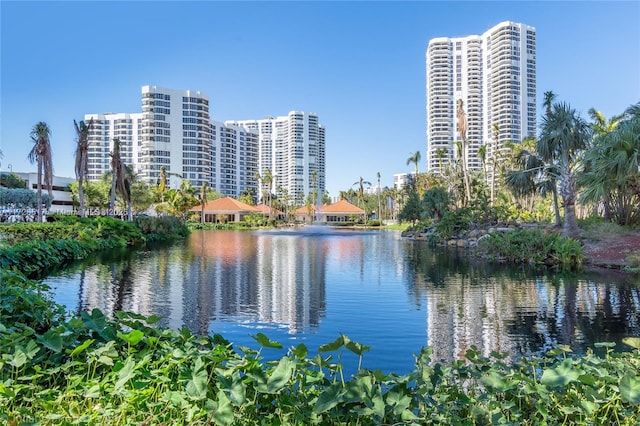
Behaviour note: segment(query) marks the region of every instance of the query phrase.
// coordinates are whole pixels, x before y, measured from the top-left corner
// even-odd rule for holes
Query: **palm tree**
[[[359,181],[356,182],[352,184],[352,187],[358,185],[358,197],[360,201],[360,207],[364,209],[364,185],[368,185],[368,187],[371,187],[371,183],[367,181],[365,181],[361,176],[359,180]]]
[[[88,136],[93,124],[93,118],[91,118],[88,123],[81,121],[79,123],[74,120],[74,125],[77,136],[77,144],[75,154],[75,171],[78,182],[79,209],[81,218],[85,216],[84,183],[85,176],[88,174],[88,151],[89,145]]]
[[[127,207],[127,220],[132,220],[131,213],[131,177],[126,168],[120,156],[120,149],[121,141],[118,139],[113,139],[113,149],[110,154],[111,158],[111,168],[112,180],[110,194],[110,207],[115,210],[116,193],[119,193],[123,198],[124,202]]]
[[[205,223],[205,214],[204,209],[207,202],[207,186],[206,182],[203,182],[201,188],[200,192],[201,212],[201,223]]]
[[[39,122],[33,126],[31,133],[31,138],[34,144],[33,148],[28,155],[28,158],[31,163],[37,162],[37,218],[38,222],[43,222],[42,203],[42,188],[43,180],[48,189],[49,200],[52,200],[52,183],[53,171],[50,140],[51,131],[46,122]]]
[[[442,165],[442,161],[444,157],[448,154],[449,150],[446,148],[437,148],[435,152],[437,159],[438,157],[439,167],[439,174],[441,175],[443,174]]]
[[[640,119],[630,115],[626,115],[607,132],[599,135],[595,140],[595,145],[585,155],[585,169],[578,182],[585,188],[581,196],[581,201],[592,202],[604,201],[605,213],[605,220],[615,220],[617,224],[626,225],[636,224],[640,219],[639,199],[640,177],[639,169],[640,133]]]
[[[543,95],[543,105],[545,108],[545,114],[548,118],[551,115],[552,111],[552,105],[554,100],[556,99],[557,95],[555,94],[551,91],[545,91]]]
[[[495,200],[495,178],[497,165],[498,161],[499,139],[499,128],[498,123],[493,123],[493,138],[492,161],[491,171],[490,194],[490,200],[491,206],[494,206]]]
[[[461,146],[460,148],[462,160],[462,166],[464,185],[465,185],[466,201],[468,204],[471,200],[471,195],[469,177],[467,169],[467,123],[466,114],[464,110],[464,103],[462,99],[458,99],[456,112],[458,121],[458,128],[461,138]]]
[[[414,163],[415,167],[415,174],[417,179],[418,173],[418,165],[421,158],[421,154],[420,151],[416,151],[415,153],[411,152],[410,151],[409,156],[406,162],[406,166],[412,163]]]
[[[377,179],[378,187],[377,185],[378,205],[378,220],[380,221],[380,225],[382,225],[382,218],[381,213],[382,215],[381,206],[381,196],[380,191],[381,193],[381,176],[380,172],[377,172]]]
[[[487,145],[483,145],[478,148],[477,154],[482,164],[482,170],[483,178],[486,183],[487,180],[487,170],[486,163],[487,149]]]
[[[268,198],[269,206],[269,219],[273,218],[272,217],[272,191],[273,175],[271,169],[267,168],[263,174],[262,179],[267,189]]]
[[[591,129],[586,121],[579,116],[569,105],[563,102],[552,104],[551,113],[547,116],[543,117],[541,135],[536,145],[536,150],[544,161],[556,164],[559,172],[560,193],[563,199],[565,218],[563,228],[563,235],[576,239],[580,236],[575,212],[576,190],[576,175],[579,157],[591,138]]]

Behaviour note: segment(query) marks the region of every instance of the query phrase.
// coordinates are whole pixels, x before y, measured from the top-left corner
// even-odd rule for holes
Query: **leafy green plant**
[[[478,256],[497,262],[514,263],[521,263],[535,265],[555,266],[565,268],[580,268],[583,258],[583,250],[580,242],[560,235],[556,233],[546,233],[538,229],[523,229],[518,230],[499,232],[494,232],[479,240],[478,245],[474,252]]]

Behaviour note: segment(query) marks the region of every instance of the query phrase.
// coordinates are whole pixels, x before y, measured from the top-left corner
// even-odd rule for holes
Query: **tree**
[[[593,129],[598,135],[595,139],[594,145],[585,155],[585,169],[578,181],[584,188],[580,198],[584,202],[604,202],[605,212],[605,218],[616,222],[622,225],[633,225],[640,222],[640,175],[638,168],[640,161],[640,118],[625,114],[615,117],[618,124],[600,127],[601,133],[597,128]]]
[[[591,129],[586,121],[579,116],[568,104],[563,102],[552,104],[551,113],[543,118],[542,123],[541,135],[536,145],[536,150],[544,161],[553,163],[557,165],[559,174],[560,192],[562,197],[565,216],[563,228],[563,235],[571,238],[578,239],[580,235],[575,212],[576,190],[576,173],[582,151],[586,148],[591,137]]]
[[[436,156],[438,159],[439,170],[439,174],[442,175],[443,173],[442,167],[443,167],[442,161],[445,156],[448,155],[449,150],[446,148],[437,148],[435,152]]]
[[[269,213],[269,219],[273,218],[272,217],[272,190],[273,176],[272,172],[270,168],[267,168],[263,174],[262,179],[266,187],[268,197]]]
[[[120,147],[121,143],[119,139],[113,139],[114,144],[112,152],[110,153],[111,159],[111,165],[112,181],[110,193],[110,209],[115,209],[116,193],[119,193],[122,197],[127,209],[127,220],[132,221],[131,202],[131,183],[132,179],[131,174],[125,166],[121,158],[120,151]]]
[[[358,190],[359,206],[364,209],[364,184],[371,188],[371,183],[368,181],[364,181],[364,180],[361,176],[359,180],[360,181],[353,182],[352,187],[357,185],[358,186]]]
[[[85,177],[88,173],[88,151],[89,145],[88,136],[93,124],[93,118],[91,118],[88,123],[81,121],[79,123],[74,120],[74,126],[77,137],[77,142],[75,154],[75,169],[76,177],[79,183],[78,188],[79,206],[80,216],[85,217],[84,182]]]
[[[466,203],[470,203],[471,199],[471,195],[467,159],[467,123],[466,114],[464,110],[464,103],[462,99],[458,99],[456,112],[458,121],[458,128],[461,138],[461,145],[460,149],[461,153],[463,177],[466,197]]]
[[[449,195],[444,187],[435,187],[428,190],[424,195],[422,201],[422,211],[436,222],[442,218],[445,212],[449,210],[451,203]]]
[[[382,221],[381,200],[381,176],[380,172],[377,172],[377,180],[378,186],[377,186],[378,206],[378,219],[380,220],[380,224],[382,225]]]
[[[207,202],[207,186],[206,182],[203,182],[200,191],[201,216],[201,223],[205,223],[205,205]]]
[[[37,162],[37,222],[43,222],[42,203],[42,188],[43,180],[48,189],[48,194],[50,201],[52,198],[52,184],[53,172],[52,157],[50,141],[51,131],[46,122],[39,122],[33,126],[31,133],[31,138],[34,145],[27,157],[31,163]]]
[[[495,180],[496,170],[498,162],[499,140],[499,127],[498,123],[494,123],[493,128],[493,137],[492,162],[491,170],[490,193],[490,201],[492,207],[495,203]]]
[[[0,174],[0,186],[8,188],[27,188],[26,181],[21,177],[14,172],[9,173],[3,172],[5,173]]]
[[[408,165],[412,163],[414,163],[415,167],[415,173],[417,178],[418,172],[418,166],[421,158],[421,154],[420,151],[416,151],[415,153],[411,152],[409,153],[409,157],[407,158],[406,165]]]

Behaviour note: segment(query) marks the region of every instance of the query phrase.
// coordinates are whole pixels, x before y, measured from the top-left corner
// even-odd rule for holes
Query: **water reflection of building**
[[[193,299],[202,321],[232,319],[253,322],[274,323],[286,325],[292,334],[317,327],[325,309],[325,268],[326,248],[316,240],[285,235],[257,234],[230,232],[210,232],[191,237],[191,248],[197,260],[191,263],[192,270],[197,266],[198,272],[191,271],[190,281],[200,283],[202,288],[193,293],[198,297],[185,297],[185,301]],[[203,324],[199,324],[198,330],[202,331]]]
[[[545,351],[557,344],[565,344],[580,352],[595,342],[620,341],[622,337],[639,333],[638,315],[640,311],[640,288],[590,280],[581,275],[538,275],[502,268],[490,268],[485,265],[448,265],[432,253],[424,256],[426,260],[416,266],[417,274],[410,279],[415,281],[417,298],[427,298],[427,344],[433,348],[433,361],[460,359],[468,349],[475,345],[483,356],[490,356],[491,352],[507,353],[514,357]]]

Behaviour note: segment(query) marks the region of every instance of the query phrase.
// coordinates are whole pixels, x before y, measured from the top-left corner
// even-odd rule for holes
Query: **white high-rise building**
[[[170,188],[179,188],[182,179],[186,179],[195,187],[199,187],[204,183],[225,195],[236,197],[247,190],[257,194],[257,182],[256,178],[258,155],[257,134],[237,126],[229,126],[210,120],[208,95],[198,91],[169,89],[156,86],[142,86],[142,113],[129,114],[125,113],[85,114],[85,122],[94,119],[89,135],[89,169],[88,180],[97,181],[110,170],[110,153],[113,149],[113,139],[119,139],[121,157],[125,164],[132,166],[138,178],[152,185],[157,183],[161,168],[164,168]]]
[[[229,126],[240,126],[258,134],[258,173],[263,177],[270,172],[272,176],[271,193],[277,193],[279,187],[287,190],[289,196],[290,204],[299,201],[305,196],[319,188],[320,195],[325,191],[325,129],[318,121],[317,114],[298,111],[291,111],[287,116],[271,117],[259,120],[241,120],[224,122]]]
[[[110,171],[110,153],[113,148],[113,140],[117,139],[121,141],[120,150],[121,157],[126,164],[133,165],[139,154],[139,136],[141,129],[142,113],[133,114],[121,113],[106,113],[104,114],[86,114],[84,118],[85,122],[93,121],[88,138],[89,145],[88,150],[88,172],[87,179],[91,181],[99,181],[101,176]]]
[[[427,169],[438,173],[443,165],[459,155],[454,143],[461,140],[456,112],[458,101],[462,99],[467,121],[467,161],[470,169],[481,169],[482,163],[477,150],[486,144],[486,159],[491,158],[494,148],[500,149],[506,141],[520,142],[528,136],[536,136],[536,35],[535,28],[524,24],[506,21],[496,25],[480,36],[476,35],[452,38],[444,37],[431,39],[426,54]],[[493,144],[497,129],[497,143]]]

